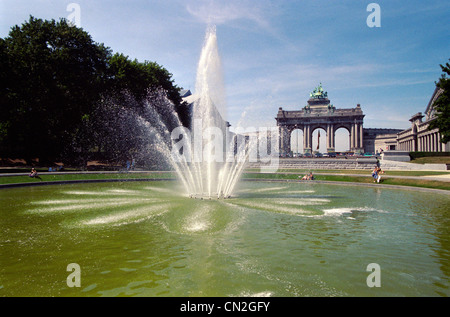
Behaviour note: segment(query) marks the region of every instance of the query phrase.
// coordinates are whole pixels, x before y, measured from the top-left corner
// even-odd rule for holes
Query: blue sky
[[[331,101],[338,108],[354,107],[359,103],[366,116],[363,126],[371,128],[407,128],[412,115],[425,109],[441,73],[439,65],[447,62],[450,56],[450,2],[446,0],[424,1],[393,0],[375,1],[381,8],[381,27],[368,28],[366,21],[369,14],[366,9],[372,1],[356,0],[279,0],[275,1],[261,0],[220,1],[166,0],[95,1],[10,0],[0,0],[0,37],[6,37],[11,26],[23,23],[30,15],[46,19],[68,18],[67,6],[71,3],[79,4],[81,27],[88,32],[96,42],[103,43],[115,52],[123,53],[133,59],[155,61],[169,70],[178,86],[195,91],[195,73],[208,22],[216,25],[219,50],[223,67],[228,120],[234,125],[241,120],[252,126],[275,126],[275,117],[279,107],[288,110],[300,109],[305,105],[311,91],[321,82]]]

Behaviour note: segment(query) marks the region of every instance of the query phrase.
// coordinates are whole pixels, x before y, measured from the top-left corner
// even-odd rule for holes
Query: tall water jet
[[[204,120],[210,120],[212,124],[219,126],[223,120],[227,120],[226,115],[225,89],[223,81],[223,75],[221,59],[218,49],[216,30],[216,26],[209,26],[207,29],[205,38],[198,64],[197,69],[196,77],[195,94],[199,97],[200,102],[196,103],[194,113]]]
[[[226,105],[220,56],[218,52],[217,38],[215,26],[210,26],[207,30],[197,69],[194,104],[192,114],[192,131],[178,130],[174,137],[183,139],[183,146],[176,145],[172,157],[172,161],[176,170],[184,185],[188,194],[193,197],[210,198],[225,198],[230,196],[241,174],[253,143],[240,136],[234,134],[229,131],[229,124],[226,120]]]

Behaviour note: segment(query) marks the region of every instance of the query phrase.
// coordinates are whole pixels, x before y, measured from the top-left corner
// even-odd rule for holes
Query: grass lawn
[[[450,190],[450,182],[421,179],[413,179],[391,178],[381,178],[382,184],[403,186],[407,186],[431,188],[437,189]],[[366,170],[367,177],[344,175],[328,175],[314,174],[315,180],[332,181],[362,183],[373,183],[373,179],[370,174]],[[300,173],[244,173],[242,178],[249,179],[283,179],[298,180],[300,181],[298,177]]]
[[[337,174],[349,174],[371,175],[371,170],[328,170],[316,169],[318,170],[310,169],[279,169],[277,173],[290,173],[305,174],[310,172],[324,174],[330,174],[328,173]],[[418,176],[439,175],[446,175],[450,174],[450,171],[401,171],[395,170],[397,171],[388,171],[389,175],[400,176]],[[258,172],[261,170],[257,168],[255,169],[248,169],[245,171],[252,172]]]
[[[450,164],[450,156],[440,156],[435,157],[421,157],[410,161],[410,163],[423,164],[427,164],[425,163],[432,164]]]
[[[4,176],[0,177],[0,184],[27,183],[46,181],[46,182],[57,181],[84,180],[123,179],[175,179],[177,175],[173,172],[112,173],[90,173],[68,174],[65,173],[47,174],[43,172],[38,174],[42,179],[31,178],[28,176],[18,175]],[[318,170],[313,172],[316,180],[344,182],[363,183],[373,183],[373,179],[369,170]],[[259,170],[248,170],[242,174],[242,179],[296,180],[300,181],[298,177],[304,175],[310,170],[287,169],[274,173],[259,173]],[[450,190],[450,182],[422,179],[393,178],[383,177],[382,184],[420,187]],[[413,176],[436,175],[448,174],[450,172],[396,171],[389,171],[388,175],[405,176]]]
[[[117,173],[107,174],[98,172],[100,173],[84,174],[53,174],[37,173],[42,179],[33,178],[26,176],[6,176],[0,177],[0,184],[27,183],[46,181],[59,181],[82,180],[90,180],[113,179],[162,179],[175,178],[174,174],[170,172],[161,172],[133,173]]]

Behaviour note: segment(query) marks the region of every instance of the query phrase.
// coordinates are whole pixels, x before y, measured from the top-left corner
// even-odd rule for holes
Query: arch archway
[[[303,130],[298,128],[295,128],[295,129],[291,131],[290,140],[290,146],[293,156],[296,157],[300,154],[304,153],[304,147]]]
[[[312,130],[312,149],[311,149],[313,153],[319,152],[322,153],[326,153],[327,151],[328,146],[327,141],[327,137],[328,137],[326,129],[321,126],[317,127]]]
[[[350,151],[350,131],[347,127],[341,126],[335,131],[335,151],[338,152],[343,152]]]
[[[317,150],[317,144],[320,152],[335,152],[335,131],[344,126],[349,132],[349,150],[359,153],[363,153],[364,149],[363,133],[363,121],[364,115],[359,104],[354,108],[337,109],[328,98],[328,93],[324,91],[321,84],[310,94],[310,98],[307,102],[306,106],[299,110],[286,111],[280,106],[276,118],[279,131],[279,147],[280,155],[283,156],[291,152],[291,132],[296,129],[302,129],[304,134],[304,140],[303,145],[305,153],[311,153]],[[323,130],[323,141],[317,141],[319,130],[313,135],[314,130],[319,129]]]

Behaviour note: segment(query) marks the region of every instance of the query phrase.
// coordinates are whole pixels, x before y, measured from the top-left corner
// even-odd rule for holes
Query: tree
[[[21,25],[12,27],[8,36],[0,41],[0,157],[21,157],[30,162],[32,158],[39,158],[41,163],[50,163],[55,160],[70,160],[79,159],[84,162],[91,157],[94,151],[109,159],[121,159],[130,155],[141,143],[129,133],[126,138],[117,140],[117,134],[131,131],[135,123],[130,116],[140,116],[149,122],[156,118],[167,120],[170,116],[160,114],[176,111],[183,124],[187,126],[189,122],[189,115],[183,106],[178,87],[174,83],[172,76],[166,69],[154,62],[131,60],[122,54],[117,53],[113,55],[110,49],[101,44],[94,42],[88,33],[62,19],[58,22],[39,19],[30,16],[29,20]],[[170,102],[157,101],[160,96],[167,98]],[[149,104],[156,112],[147,110]]]
[[[5,102],[1,104],[2,117],[0,123],[3,145],[8,149],[9,155],[23,157],[29,160],[33,157],[38,157],[44,162],[54,159],[58,159],[64,148],[72,141],[73,133],[84,115],[90,112],[93,105],[98,99],[105,86],[106,81],[107,61],[111,53],[109,49],[100,44],[95,43],[87,32],[68,23],[63,19],[57,23],[55,20],[45,21],[32,17],[21,26],[12,27],[8,37],[4,41],[4,51],[8,58],[8,79],[2,88],[6,90]]]
[[[138,103],[133,103],[133,107],[140,104],[142,106],[144,101],[148,98],[148,92],[162,89],[166,91],[167,98],[175,104],[175,110],[178,114],[183,125],[188,127],[190,118],[186,107],[182,104],[182,100],[180,96],[180,88],[176,86],[172,78],[172,74],[155,62],[132,60],[122,54],[116,53],[108,60],[110,77],[109,88],[109,94],[125,102],[124,96],[124,92],[133,96]]]
[[[436,111],[436,119],[431,122],[429,126],[430,131],[432,129],[438,128],[441,135],[441,143],[445,143],[450,142],[450,79],[445,75],[450,75],[450,64],[446,62],[446,66],[440,65],[443,72],[442,76],[436,84],[437,87],[444,90],[441,94],[437,99],[434,104],[434,108]]]
[[[89,160],[94,159],[123,164],[127,160],[135,159],[140,165],[152,168],[168,168],[168,158],[171,141],[170,134],[171,128],[179,125],[173,102],[170,101],[165,90],[161,88],[153,90],[149,89],[146,97],[139,101],[130,93],[126,92],[103,98],[97,105],[92,115],[83,117],[83,124],[76,135],[74,142],[77,155],[69,155],[78,161],[78,165],[84,165]],[[97,151],[92,151],[94,143]]]
[[[10,71],[8,54],[6,52],[6,44],[4,40],[0,38],[0,83],[6,83],[8,78],[10,75]],[[7,120],[3,113],[0,119],[0,153],[4,152],[1,146],[4,142],[6,138],[9,125],[9,120]],[[7,102],[8,88],[4,85],[0,85],[0,108],[3,112],[7,106]]]

